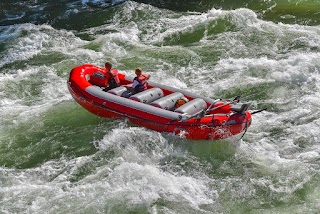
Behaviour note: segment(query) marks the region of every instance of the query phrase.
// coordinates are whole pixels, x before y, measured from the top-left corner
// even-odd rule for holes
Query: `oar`
[[[265,109],[258,110],[250,113],[251,115],[259,113],[263,111],[267,110],[267,108],[263,108]]]
[[[211,111],[221,108],[230,104],[234,104],[239,102],[240,100],[240,96],[235,97],[232,101],[229,101],[224,104],[220,106],[214,107],[216,108],[211,108],[214,104],[214,103],[210,105],[206,111],[204,112],[209,113],[207,112]]]
[[[263,90],[262,92],[258,92],[247,96],[240,99],[238,100],[241,101],[246,102],[246,100],[250,99],[255,96],[259,95],[263,93]]]

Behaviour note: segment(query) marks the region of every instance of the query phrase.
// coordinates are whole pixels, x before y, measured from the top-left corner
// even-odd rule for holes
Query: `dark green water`
[[[315,0],[195,1],[152,0],[148,1],[28,1],[1,1],[0,9],[0,213],[319,213],[320,207],[319,155],[320,151],[320,15],[320,2]],[[91,114],[74,102],[67,89],[66,82],[71,68],[82,63],[93,63],[101,66],[109,59],[123,73],[131,74],[136,66],[140,66],[151,75],[152,80],[188,90],[214,98],[231,98],[240,95],[253,103],[252,110],[268,107],[268,111],[253,116],[253,123],[242,140],[238,142],[232,140],[215,142],[191,141],[133,126],[125,121],[100,118]]]

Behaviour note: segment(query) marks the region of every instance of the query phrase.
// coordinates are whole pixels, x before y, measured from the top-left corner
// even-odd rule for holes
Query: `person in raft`
[[[104,90],[105,91],[107,91],[120,86],[120,81],[118,75],[118,70],[116,69],[112,69],[112,64],[111,62],[107,62],[105,64],[105,68],[106,72],[105,74],[108,79],[108,81],[106,81],[106,86]]]
[[[138,66],[135,70],[136,77],[134,79],[131,88],[130,86],[128,87],[130,91],[134,94],[141,92],[147,89],[147,85],[148,85],[147,81],[150,77],[150,75],[142,73],[142,69],[139,67]]]

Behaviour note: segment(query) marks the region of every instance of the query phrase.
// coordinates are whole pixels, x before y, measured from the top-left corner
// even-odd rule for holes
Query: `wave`
[[[12,1],[0,3],[0,7],[4,9],[0,14],[0,25],[4,26],[24,23],[45,24],[49,24],[57,28],[72,29],[79,29],[75,23],[84,16],[91,17],[91,23],[94,18],[101,19],[101,12],[106,10],[112,12],[114,6],[131,1],[124,0],[74,0],[66,2],[61,0],[48,2],[35,2],[30,0],[19,3]],[[293,23],[307,25],[319,25],[320,21],[319,15],[320,5],[315,0],[285,0],[261,0],[257,1],[249,0],[234,1],[230,0],[221,0],[217,1],[203,0],[194,1],[172,0],[138,0],[135,2],[149,4],[159,8],[165,8],[173,11],[186,12],[206,12],[214,8],[216,9],[231,10],[242,8],[247,8],[253,10],[258,14],[259,18],[272,21],[293,24]],[[86,22],[86,18],[81,20],[84,25]]]
[[[49,23],[43,24],[24,23],[0,27],[0,143],[0,212],[7,213],[21,212],[36,213],[72,213],[78,211],[100,213],[239,213],[255,212],[268,213],[317,212],[319,208],[319,164],[320,88],[319,63],[320,35],[319,26],[312,26],[279,23],[263,19],[257,11],[243,8],[231,10],[211,8],[203,12],[177,11],[129,1],[117,6],[100,9],[92,7],[88,13],[70,13],[65,20],[75,19],[70,30],[65,27],[57,28]],[[253,104],[252,109],[269,108],[264,112],[255,115],[252,124],[244,137],[236,146],[229,142],[195,142],[133,126],[125,121],[98,118],[87,112],[73,101],[66,87],[66,80],[72,67],[84,63],[92,63],[102,66],[109,59],[119,70],[131,75],[138,64],[151,75],[152,80],[179,87],[207,96],[229,98],[240,94]],[[75,4],[101,4],[98,2],[74,1]]]

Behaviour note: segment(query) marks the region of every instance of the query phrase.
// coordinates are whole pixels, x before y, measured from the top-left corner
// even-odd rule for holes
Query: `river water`
[[[9,0],[0,2],[0,213],[320,213],[320,203],[320,2],[316,0],[246,0],[194,1],[170,0],[116,1],[86,0],[52,1],[36,0],[18,1]],[[88,112],[75,103],[67,89],[66,83],[71,67],[85,63],[92,63],[103,67],[104,61],[111,61],[118,69],[127,74],[132,74],[135,67],[140,66],[152,76],[152,80],[214,98],[231,98],[240,95],[253,103],[252,110],[266,108],[264,112],[254,115],[252,124],[242,140],[213,142],[191,141],[134,126],[125,121],[100,118]]]

